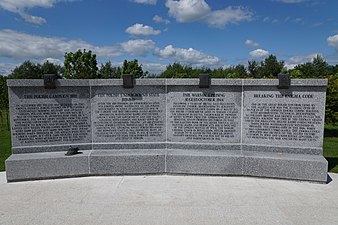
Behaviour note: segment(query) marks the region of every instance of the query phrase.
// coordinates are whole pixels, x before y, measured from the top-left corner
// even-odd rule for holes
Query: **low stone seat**
[[[167,149],[154,149],[150,150],[140,149],[122,150],[112,149],[110,150],[103,150],[81,151],[81,154],[70,156],[65,156],[65,152],[30,153],[20,154],[15,154],[6,160],[7,178],[9,182],[15,181],[83,176],[99,175],[136,175],[159,174],[179,174],[202,175],[225,175],[266,177],[301,180],[306,180],[320,182],[326,182],[328,164],[324,157],[320,155],[278,153],[272,152],[226,151],[205,150]]]
[[[92,151],[89,161],[90,165],[90,175],[120,175],[143,174],[160,174],[165,173],[165,150],[158,149],[146,150],[142,149],[138,150],[133,149],[129,150],[118,150],[96,150]]]
[[[243,157],[240,151],[227,151],[205,150],[191,150],[181,149],[175,150],[169,149],[167,153],[166,162],[166,172],[174,174],[193,174],[216,175],[242,175],[243,167]]]
[[[65,152],[50,152],[34,153],[14,154],[9,157],[6,161],[6,172],[8,182],[16,181],[29,180],[40,179],[59,178],[64,177],[87,176],[89,175],[89,161],[90,151],[80,151],[83,153],[77,155],[69,156],[65,156]]]

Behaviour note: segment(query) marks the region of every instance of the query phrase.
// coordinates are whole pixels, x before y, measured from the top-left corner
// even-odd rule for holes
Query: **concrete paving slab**
[[[49,224],[54,225],[63,224],[78,225],[101,224],[138,224],[158,224],[162,225],[171,224],[267,224],[289,224],[293,225],[304,224],[338,224],[338,174],[330,174],[332,181],[327,184],[323,184],[295,181],[246,177],[192,176],[172,176],[168,175],[148,176],[114,176],[90,177],[6,183],[5,172],[0,172],[0,225]]]

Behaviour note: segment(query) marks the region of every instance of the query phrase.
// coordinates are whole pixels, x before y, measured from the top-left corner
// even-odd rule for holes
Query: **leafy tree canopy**
[[[42,79],[45,73],[46,74],[55,74],[59,77],[57,78],[62,78],[63,68],[59,65],[54,64],[48,61],[44,62],[42,65],[38,63],[37,64],[33,63],[30,61],[26,61],[21,64],[21,65],[16,67],[12,72],[12,73],[8,75],[8,78],[13,79]]]
[[[258,73],[259,77],[270,78],[277,78],[278,74],[280,74],[282,71],[284,67],[284,61],[278,61],[276,56],[272,55],[271,55],[266,58],[260,63],[260,67],[258,69]]]
[[[102,64],[98,72],[98,77],[102,79],[107,79],[120,78],[121,76],[121,72],[122,72],[120,67],[113,67],[111,62],[110,61]]]
[[[312,62],[309,62],[297,65],[295,68],[295,69],[300,71],[302,77],[305,78],[316,78],[325,77],[329,75],[332,71],[332,67],[331,69],[330,67],[323,57],[319,55],[315,55],[317,56],[312,59]]]
[[[43,74],[41,70],[41,66],[42,65],[33,63],[30,61],[26,61],[21,64],[21,65],[16,67],[8,77],[11,79],[41,79],[43,78]]]
[[[0,112],[2,108],[3,109],[8,109],[8,93],[7,82],[6,84],[7,77],[0,75]]]
[[[91,79],[98,78],[98,74],[97,72],[98,70],[96,56],[95,54],[92,54],[92,51],[86,51],[86,49],[82,50],[84,51],[80,50],[74,53],[72,52],[66,52],[64,56],[64,64],[65,70],[64,74],[65,78],[72,79]]]
[[[124,60],[122,68],[122,74],[130,74],[134,76],[134,78],[139,78],[143,76],[144,75],[142,67],[142,65],[139,65],[137,59],[135,59],[131,61]]]

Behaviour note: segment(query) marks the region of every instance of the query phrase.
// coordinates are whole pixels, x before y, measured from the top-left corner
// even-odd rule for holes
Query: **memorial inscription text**
[[[22,143],[28,144],[29,143],[40,143],[65,142],[84,141],[88,134],[90,134],[90,121],[85,113],[85,103],[69,103],[65,104],[51,103],[45,103],[43,104],[24,104],[15,106],[16,114],[14,114],[12,130],[14,136]]]
[[[163,110],[160,103],[157,99],[153,101],[139,101],[140,98],[149,97],[157,97],[160,95],[155,93],[156,94],[103,94],[97,96],[100,97],[117,97],[122,101],[112,101],[114,102],[106,101],[97,103],[97,109],[95,113],[97,116],[97,121],[94,122],[95,128],[95,132],[98,137],[109,138],[116,140],[142,140],[148,137],[162,137],[164,132],[163,128],[165,125],[163,114]]]
[[[316,126],[322,124],[323,120],[320,113],[315,104],[307,103],[250,103],[244,116],[244,121],[248,123],[248,127],[245,131],[248,138],[257,139],[296,141],[317,141],[319,138],[319,132]]]
[[[225,138],[234,138],[239,121],[239,109],[234,102],[225,102],[225,94],[223,93],[208,94],[198,93],[182,93],[183,97],[183,101],[177,102],[173,102],[172,108],[169,109],[170,114],[169,121],[171,124],[173,137],[183,137],[189,140],[221,140]]]

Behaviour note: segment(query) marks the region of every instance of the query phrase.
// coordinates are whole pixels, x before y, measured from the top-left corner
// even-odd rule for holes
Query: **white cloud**
[[[258,49],[254,50],[249,53],[251,56],[252,57],[257,59],[261,59],[266,57],[271,54],[269,52],[269,51],[261,49]]]
[[[169,8],[169,15],[175,18],[177,22],[185,23],[197,21],[202,20],[206,22],[210,26],[221,28],[229,24],[234,23],[238,23],[244,21],[249,21],[252,19],[253,13],[246,9],[242,7],[228,7],[224,9],[220,10],[216,10],[212,11],[209,5],[203,0],[182,0],[178,1],[174,0],[166,0],[166,7]]]
[[[259,47],[259,44],[258,43],[253,41],[253,40],[248,39],[245,41],[245,45],[251,48],[255,48]]]
[[[41,61],[42,64],[48,61],[48,62],[58,65],[63,65],[63,61],[59,59],[53,58],[46,58]]]
[[[133,2],[142,4],[155,5],[156,5],[157,1],[158,0],[130,0]]]
[[[169,8],[169,15],[173,17],[179,22],[183,23],[196,21],[204,18],[209,14],[211,10],[208,4],[203,0],[182,0],[178,1],[174,0],[167,0],[166,3],[166,7]]]
[[[47,58],[53,58],[55,59],[62,58],[66,52],[73,52],[79,49],[85,49],[92,50],[94,54],[96,54],[98,58],[110,58],[120,56],[124,54],[127,54],[143,56],[145,55],[155,48],[155,43],[150,40],[144,40],[140,39],[127,41],[122,43],[109,46],[94,46],[82,40],[68,40],[63,38],[53,37],[46,37],[17,32],[16,31],[5,29],[7,30],[0,30],[0,57],[25,60],[28,59],[37,59],[41,60]]]
[[[248,10],[241,7],[235,7],[237,8],[231,7],[227,7],[226,9],[213,11],[208,15],[207,21],[210,26],[219,27],[223,27],[228,24],[232,23],[235,24],[244,21],[251,21],[253,14],[253,13]]]
[[[157,15],[156,15],[153,17],[153,21],[157,23],[162,23],[167,25],[171,23],[170,22],[168,19],[165,19]]]
[[[263,22],[274,24],[279,23],[279,20],[277,19],[273,19],[269,17],[265,17],[263,20]],[[286,18],[287,22],[290,18]]]
[[[1,8],[10,12],[19,14],[26,22],[28,22],[36,24],[41,24],[46,23],[45,19],[41,17],[31,15],[26,12],[27,9],[29,9],[37,7],[45,8],[49,8],[53,7],[55,3],[61,2],[64,1],[64,2],[68,1],[75,1],[73,0],[0,0],[0,8]]]
[[[11,30],[6,29],[0,31],[0,56],[5,57],[19,59],[31,58],[34,59],[40,59],[50,57],[58,58],[64,54],[64,52],[71,51],[80,48],[84,48],[88,49],[92,47],[92,46],[85,42],[80,40],[67,40],[60,38],[54,38],[38,36],[22,33]]]
[[[175,48],[171,45],[167,45],[163,50],[157,49],[155,50],[156,54],[162,58],[168,59],[174,62],[180,62],[180,63],[192,65],[197,66],[215,66],[219,64],[220,63],[220,59],[218,57],[214,56],[207,55],[202,52],[196,50],[192,48],[187,49],[179,48]]]
[[[322,57],[322,54],[318,53],[313,53],[311,54],[305,55],[293,56],[286,60],[285,65],[288,69],[292,69],[296,66],[300,64],[306,63],[307,62],[311,62],[317,55],[321,55]]]
[[[166,64],[154,63],[145,62],[143,63],[141,62],[143,70],[144,71],[148,71],[152,74],[158,74],[164,71],[165,70],[167,65]]]
[[[306,1],[308,0],[274,0],[278,2],[293,4],[296,3],[301,3]]]
[[[21,64],[9,63],[0,63],[0,75],[9,75],[12,71],[12,70],[16,69],[14,68],[18,66]]]
[[[24,12],[18,12],[21,17],[27,22],[35,24],[39,24],[40,25],[47,22],[44,18],[36,16],[31,15]]]
[[[161,31],[160,30],[156,30],[152,27],[150,26],[137,23],[132,26],[128,27],[126,30],[127,33],[134,35],[157,35],[161,33]]]
[[[126,52],[132,55],[140,56],[144,56],[148,54],[149,52],[155,48],[155,43],[151,40],[145,40],[139,39],[137,40],[130,40],[126,42],[121,43],[122,49]]]
[[[330,35],[327,39],[328,45],[334,47],[338,52],[338,34],[335,35],[331,36]]]
[[[158,74],[165,70],[167,65],[167,64],[156,63],[154,62],[144,61],[140,60],[142,61],[138,61],[139,65],[142,65],[142,68],[144,72],[147,71],[151,74]],[[113,67],[122,67],[123,65],[123,61],[118,61],[120,62],[114,61],[110,61]],[[98,64],[99,69],[104,62],[100,62],[102,63],[98,63]]]

